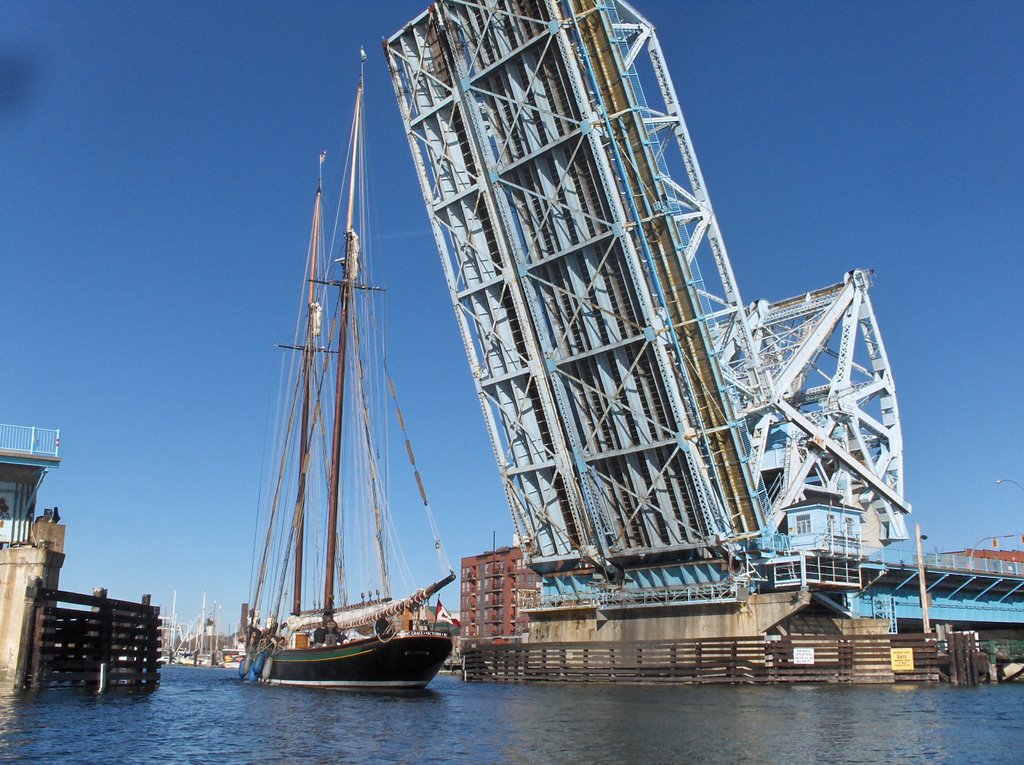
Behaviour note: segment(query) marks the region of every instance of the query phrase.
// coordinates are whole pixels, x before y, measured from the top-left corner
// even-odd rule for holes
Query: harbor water
[[[0,762],[131,763],[514,763],[521,765],[556,763],[955,763],[962,762],[1017,763],[1024,761],[1024,685],[989,686],[968,690],[939,686],[705,686],[517,685],[467,684],[452,676],[441,676],[425,691],[396,694],[374,694],[260,686],[240,682],[235,671],[171,666],[162,671],[162,684],[156,691],[93,693],[76,689],[52,689],[32,694],[0,693]]]

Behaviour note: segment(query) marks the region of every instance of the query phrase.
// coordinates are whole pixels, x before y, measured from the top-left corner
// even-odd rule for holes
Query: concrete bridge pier
[[[788,620],[799,615],[811,602],[811,594],[804,590],[785,593],[752,594],[742,603],[729,602],[672,607],[609,609],[579,607],[562,609],[543,609],[530,611],[530,643],[613,641],[669,641],[677,639],[706,639],[745,638],[773,634],[788,634]],[[872,634],[885,631],[886,622],[874,619],[836,619],[828,631],[846,634]]]
[[[0,683],[7,685],[14,683],[19,662],[26,607],[26,591],[36,578],[41,580],[40,586],[46,589],[59,589],[59,574],[65,559],[64,548],[65,526],[47,521],[38,521],[33,524],[29,544],[0,549]]]

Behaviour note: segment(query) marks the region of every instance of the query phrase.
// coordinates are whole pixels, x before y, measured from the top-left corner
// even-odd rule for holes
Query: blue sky
[[[327,188],[334,191],[347,134],[360,44],[367,48],[369,155],[379,278],[388,287],[392,369],[443,537],[452,560],[489,548],[492,530],[507,544],[512,530],[378,42],[425,8],[426,0],[389,0],[383,3],[23,3],[0,3],[0,422],[61,428],[63,465],[44,484],[42,504],[60,505],[69,530],[63,587],[83,591],[105,585],[115,597],[136,598],[146,591],[169,609],[175,589],[183,617],[198,612],[201,595],[224,604],[224,622],[234,621],[247,592],[261,458],[277,342],[288,342],[306,243],[319,152],[328,149]],[[874,304],[895,372],[905,438],[906,492],[933,550],[963,547],[984,536],[1024,531],[1024,492],[995,478],[1024,479],[1022,438],[1024,191],[1024,6],[1018,3],[692,3],[637,0],[636,6],[657,25],[745,301],[779,299],[839,281],[851,267],[875,268]],[[431,548],[405,540],[406,555],[426,577],[436,570]],[[395,484],[399,513],[419,513],[414,487]]]

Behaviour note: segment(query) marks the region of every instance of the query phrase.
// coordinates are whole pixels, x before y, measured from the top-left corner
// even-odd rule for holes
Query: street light
[[[1011,479],[997,479],[995,482],[997,485],[1006,484],[1006,483],[1015,485],[1018,488],[1024,491],[1024,487],[1020,483],[1015,480]]]
[[[998,546],[997,539],[1016,535],[1001,535],[1003,536],[986,535],[979,539],[970,549],[969,558],[974,558],[974,552],[978,551],[978,547],[984,540],[993,539],[993,547],[995,550]]]

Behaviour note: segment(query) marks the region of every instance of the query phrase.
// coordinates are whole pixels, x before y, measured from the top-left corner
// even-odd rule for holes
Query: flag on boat
[[[457,627],[461,626],[460,621],[457,619],[452,617],[448,611],[444,607],[439,598],[438,597],[435,613],[435,621],[448,623]]]

